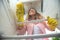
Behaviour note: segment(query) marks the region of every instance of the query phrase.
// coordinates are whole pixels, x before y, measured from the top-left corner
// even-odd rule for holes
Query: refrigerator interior
[[[59,33],[60,33],[60,20],[59,22],[60,18],[60,0],[42,0],[44,1],[40,0],[0,0],[0,10],[1,8],[0,13],[0,33],[1,33],[5,35],[16,35],[16,21],[15,17],[16,11],[15,13],[16,9],[16,3],[20,1],[24,3],[25,14],[24,15],[24,20],[26,20],[27,13],[29,9],[29,8],[33,7],[34,8],[45,17],[48,16],[53,17],[51,18],[56,18],[58,21],[58,25],[56,29],[54,30],[56,31],[48,31],[50,30],[46,29],[46,34]],[[49,40],[52,40],[50,37]],[[7,39],[5,40],[9,40],[11,39]],[[20,40],[21,39],[17,39],[16,40]],[[26,34],[24,35],[27,35],[27,31]],[[11,40],[15,40],[15,39],[13,39]]]

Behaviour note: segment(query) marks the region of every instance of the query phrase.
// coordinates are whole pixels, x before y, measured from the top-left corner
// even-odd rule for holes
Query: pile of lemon
[[[56,26],[57,28],[58,23],[59,22],[55,19],[48,16],[47,18],[48,22],[48,23],[50,30],[55,30]]]
[[[24,4],[22,2],[18,2],[16,5],[16,11],[17,23],[20,22],[24,22]],[[21,27],[24,25],[22,24],[16,24]]]
[[[24,4],[21,2],[20,2],[16,4],[16,10],[17,22],[23,22],[24,20]]]

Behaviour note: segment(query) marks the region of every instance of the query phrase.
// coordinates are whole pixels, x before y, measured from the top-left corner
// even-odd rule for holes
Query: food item
[[[60,40],[60,38],[56,37],[53,37],[52,40]]]
[[[16,5],[16,11],[17,23],[20,22],[24,22],[24,4],[22,2],[18,2]],[[20,27],[23,27],[23,24],[16,24]]]
[[[58,23],[56,19],[52,18],[51,18],[48,16],[47,18],[49,27],[51,30],[55,30],[55,28],[56,28]]]
[[[20,2],[16,4],[16,10],[17,22],[24,22],[24,4]]]

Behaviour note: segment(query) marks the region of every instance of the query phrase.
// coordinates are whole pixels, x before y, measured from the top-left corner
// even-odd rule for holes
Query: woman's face
[[[35,15],[35,10],[34,9],[30,9],[29,14],[29,15],[33,16],[31,15]]]

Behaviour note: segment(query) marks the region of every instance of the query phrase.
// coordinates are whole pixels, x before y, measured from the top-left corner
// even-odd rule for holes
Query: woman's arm
[[[56,27],[50,24],[49,26],[48,21],[44,21],[43,23],[47,29],[51,31],[55,31],[55,29]]]
[[[53,22],[55,24],[56,21],[53,20],[52,19],[54,18],[52,18],[48,19],[49,18],[43,17],[43,19],[47,19],[48,20],[46,21],[41,22],[44,24],[45,28],[46,28],[51,31],[54,31],[55,30],[55,26],[53,26]],[[51,20],[53,21],[51,23]],[[49,23],[50,23],[50,24],[49,25]]]
[[[20,35],[24,35],[26,32],[26,28],[27,28],[25,24],[23,25],[25,26],[21,26],[17,25],[17,34]]]
[[[43,23],[45,27],[46,28],[51,31],[53,30],[50,30],[49,26],[47,22],[48,21],[44,21]]]

